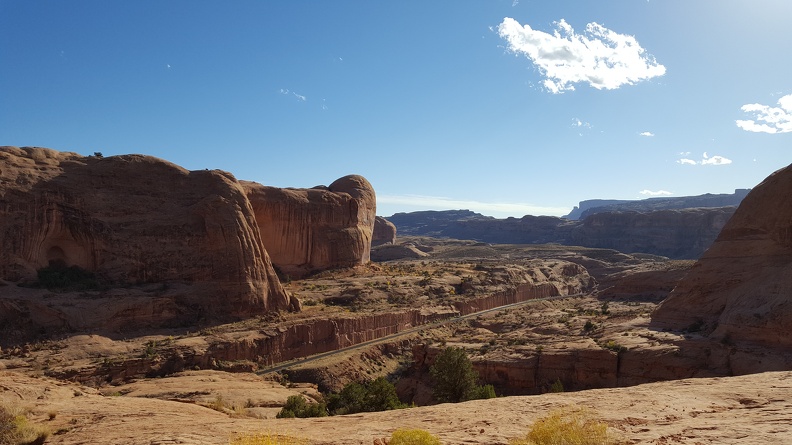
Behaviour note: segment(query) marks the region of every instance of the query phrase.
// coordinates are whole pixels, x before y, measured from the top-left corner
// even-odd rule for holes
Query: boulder
[[[395,244],[396,236],[396,226],[385,218],[380,216],[376,216],[373,232],[372,242],[372,246],[376,246],[386,244]]]
[[[34,282],[40,269],[73,267],[95,276],[104,291],[92,291],[90,302],[102,311],[87,313],[76,300],[46,304],[53,313],[47,319],[63,328],[89,329],[112,324],[119,317],[130,324],[163,323],[172,318],[212,320],[234,319],[289,307],[289,298],[278,280],[261,240],[253,211],[243,189],[231,174],[219,170],[189,171],[163,160],[144,155],[127,155],[102,158],[31,147],[0,147],[0,279],[15,283]],[[30,305],[45,305],[26,292],[12,292],[8,285],[0,295],[25,294],[19,301],[0,304],[0,308],[15,308],[16,313],[35,318]],[[128,289],[139,297],[125,301],[119,295],[127,291],[108,292],[107,288]],[[152,283],[166,283],[154,290],[144,287]]]
[[[292,277],[301,277],[313,272],[339,267],[351,267],[369,262],[375,220],[376,202],[375,192],[369,182],[360,175],[348,175],[337,180],[328,187],[320,186],[309,189],[279,188],[266,186],[253,182],[243,181],[242,184],[252,205],[264,245],[271,256],[273,264],[283,273]]]
[[[652,314],[653,323],[660,327],[703,333],[713,340],[745,350],[744,346],[756,346],[788,352],[792,346],[792,165],[774,173],[750,192],[712,245],[679,283],[668,298]],[[775,364],[770,367],[788,366],[777,360],[772,360]],[[759,363],[752,370],[768,370]]]

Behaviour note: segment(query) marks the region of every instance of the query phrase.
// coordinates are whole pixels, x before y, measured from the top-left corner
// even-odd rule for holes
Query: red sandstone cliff
[[[386,244],[395,244],[397,230],[395,225],[383,217],[380,216],[376,216],[373,232],[372,245],[375,246]]]
[[[376,201],[374,190],[367,180],[361,176],[349,175],[335,181],[328,187],[317,187],[310,189],[274,188],[251,182],[242,182],[255,214],[264,244],[274,263],[283,273],[298,277],[314,271],[337,267],[349,267],[369,262],[375,217]]]
[[[139,155],[88,157],[41,148],[0,147],[0,278],[12,282],[35,280],[37,269],[53,264],[76,266],[95,273],[104,282],[114,287],[140,285],[148,283],[173,283],[173,289],[137,290],[136,297],[126,300],[116,292],[95,292],[84,302],[96,311],[85,314],[83,302],[57,297],[49,303],[37,302],[21,289],[17,292],[5,287],[4,298],[17,294],[20,299],[0,304],[0,319],[19,316],[40,317],[39,311],[51,311],[49,319],[39,321],[65,328],[116,327],[120,319],[129,324],[165,322],[174,318],[222,319],[247,316],[289,307],[289,299],[276,277],[260,237],[253,211],[242,188],[230,173],[219,171],[189,171],[160,159]]]
[[[653,321],[657,326],[703,332],[721,343],[737,345],[741,350],[746,344],[788,352],[792,346],[792,165],[774,173],[751,191],[724,228],[717,239],[670,295],[653,314]],[[763,360],[768,366],[759,363],[750,369],[777,368],[783,360],[771,359],[773,355],[768,353]]]

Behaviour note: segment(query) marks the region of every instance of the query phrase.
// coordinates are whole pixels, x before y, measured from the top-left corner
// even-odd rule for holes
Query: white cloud
[[[676,161],[678,163],[684,165],[727,165],[732,163],[732,160],[729,159],[722,156],[710,156],[705,152],[704,152],[700,161],[696,161],[692,159],[686,158],[682,158]],[[685,156],[690,155],[689,151],[684,153],[680,153],[680,155]]]
[[[438,197],[418,195],[377,195],[377,205],[380,210],[384,207],[393,208],[395,212],[422,210],[447,210],[466,209],[490,216],[503,217],[511,216],[520,217],[527,215],[539,215],[562,216],[568,214],[572,209],[568,207],[548,207],[522,203],[483,202],[466,200],[460,200],[444,197]]]
[[[300,101],[305,101],[307,100],[306,96],[298,94],[298,93],[291,91],[290,90],[281,88],[280,91],[279,89],[280,94],[287,95],[291,95],[295,97]]]
[[[725,165],[733,163],[730,159],[725,158],[721,156],[716,156],[708,157],[706,152],[703,155],[703,160],[701,161],[701,165]]]
[[[647,137],[651,137],[655,136],[655,134],[647,131],[639,134],[641,136]]]
[[[584,128],[591,129],[592,125],[588,122],[582,121],[578,118],[574,118],[572,121],[572,127],[575,128]]]
[[[778,101],[778,107],[772,107],[756,103],[743,105],[740,109],[744,112],[754,114],[754,120],[736,120],[737,126],[746,131],[755,132],[762,132],[771,134],[792,132],[792,93],[780,98]]]
[[[674,193],[668,191],[662,190],[655,191],[647,190],[643,190],[639,192],[641,195],[648,196],[668,196],[673,194]]]
[[[532,60],[546,78],[543,83],[550,92],[557,93],[575,89],[573,84],[582,82],[598,89],[614,89],[665,74],[666,69],[644,50],[633,36],[619,34],[594,22],[588,24],[584,34],[576,34],[573,28],[563,19],[556,23],[556,30],[551,34],[532,29],[529,25],[522,26],[514,19],[506,17],[498,27],[499,36],[508,41],[510,51],[523,54]]]

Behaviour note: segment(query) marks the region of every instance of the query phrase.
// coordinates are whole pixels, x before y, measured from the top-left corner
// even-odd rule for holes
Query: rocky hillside
[[[732,358],[732,366],[738,366],[744,372],[773,369],[790,369],[792,359],[786,355],[792,345],[792,232],[792,165],[776,172],[751,191],[714,243],[668,297],[653,314],[653,322],[662,327],[704,333],[711,340],[736,347],[747,354],[761,347],[756,354]],[[767,353],[768,348],[778,352]]]
[[[426,212],[398,213],[388,218],[395,225],[401,235],[417,235],[477,240],[482,242],[510,244],[538,244],[555,243],[564,245],[614,249],[626,253],[644,253],[664,256],[676,259],[694,259],[699,257],[714,240],[736,207],[720,207],[716,208],[697,208],[643,212],[605,212],[593,214],[580,221],[548,216],[525,216],[521,218],[496,219],[468,211]]]

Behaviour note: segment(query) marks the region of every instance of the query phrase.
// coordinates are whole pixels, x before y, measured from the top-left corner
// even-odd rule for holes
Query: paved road
[[[467,315],[455,317],[410,328],[372,340],[363,342],[350,346],[302,358],[279,363],[275,365],[255,371],[257,374],[262,375],[281,371],[295,366],[300,365],[342,353],[371,346],[380,343],[389,341],[397,338],[406,335],[448,324],[450,324],[477,317],[484,314],[495,312],[543,301],[557,300],[577,297],[585,294],[576,294],[572,295],[538,298],[510,304],[477,312]]]

